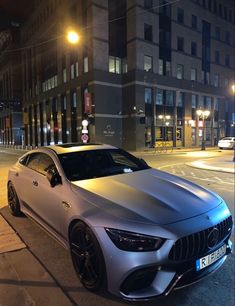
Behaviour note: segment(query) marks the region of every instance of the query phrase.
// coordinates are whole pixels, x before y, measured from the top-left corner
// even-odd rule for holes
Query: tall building
[[[21,105],[22,101],[21,80],[21,64],[19,46],[19,25],[16,23],[11,23],[6,20],[4,24],[0,24],[0,143],[11,145],[22,145],[22,109]],[[1,22],[3,19],[0,14]]]
[[[231,92],[231,87],[235,82],[234,69],[235,39],[235,0],[178,0],[173,1],[145,0],[86,0],[57,0],[35,1],[35,6],[21,30],[22,55],[21,59],[22,73],[24,140],[26,145],[38,146],[56,143],[80,141],[83,133],[82,120],[88,119],[89,140],[111,144],[131,150],[141,150],[154,145],[156,141],[168,141],[177,147],[199,146],[204,137],[207,145],[216,145],[218,139],[232,133],[232,113],[234,113],[234,98]],[[74,29],[81,35],[78,44],[69,44],[65,38],[68,29]],[[210,110],[209,116],[202,118],[196,113],[199,109],[203,111]]]

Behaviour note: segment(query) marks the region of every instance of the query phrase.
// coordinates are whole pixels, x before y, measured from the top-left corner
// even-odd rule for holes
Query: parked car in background
[[[221,150],[222,149],[234,149],[235,147],[235,137],[224,137],[226,138],[222,138],[220,141],[219,139],[218,146]]]
[[[150,167],[143,161],[123,150],[109,145],[95,144],[64,144],[36,149],[24,154],[9,171],[8,184],[8,204],[13,215],[18,215],[22,212],[34,220],[66,248],[70,251],[74,267],[81,282],[87,289],[95,291],[104,287],[117,296],[130,300],[145,300],[156,296],[169,294],[174,288],[180,288],[193,283],[215,271],[223,264],[231,250],[232,245],[230,238],[233,226],[232,217],[224,200],[212,192],[184,179]]]

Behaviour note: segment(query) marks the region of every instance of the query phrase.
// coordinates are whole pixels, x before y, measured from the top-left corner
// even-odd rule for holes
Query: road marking
[[[10,152],[8,151],[0,151],[0,153],[6,154],[9,155],[16,155],[16,156],[20,154]]]
[[[198,180],[209,181],[215,183],[219,183],[217,181],[207,178],[202,178],[196,177],[185,175],[185,177],[190,178],[197,179]],[[226,182],[222,181],[223,184],[234,185],[234,183],[228,182]]]

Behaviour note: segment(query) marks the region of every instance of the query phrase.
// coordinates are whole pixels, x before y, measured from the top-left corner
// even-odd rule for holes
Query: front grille
[[[219,232],[219,236],[218,241],[216,245],[218,245],[231,233],[232,227],[232,218],[231,216],[223,221],[212,227],[194,234],[181,238],[174,244],[168,256],[170,260],[177,261],[182,261],[191,259],[195,257],[200,256],[200,254],[206,254],[210,250],[207,243],[209,234],[213,228],[217,228]]]

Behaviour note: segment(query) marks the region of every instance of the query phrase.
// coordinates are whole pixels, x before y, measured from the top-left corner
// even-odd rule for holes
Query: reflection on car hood
[[[155,169],[149,169],[136,172],[100,178],[73,182],[73,185],[80,187],[83,191],[87,191],[88,200],[103,209],[119,218],[124,218],[134,221],[149,222],[153,222],[157,224],[167,224],[179,221],[183,219],[190,218],[206,212],[218,206],[221,200],[213,193],[199,186],[175,176]]]

